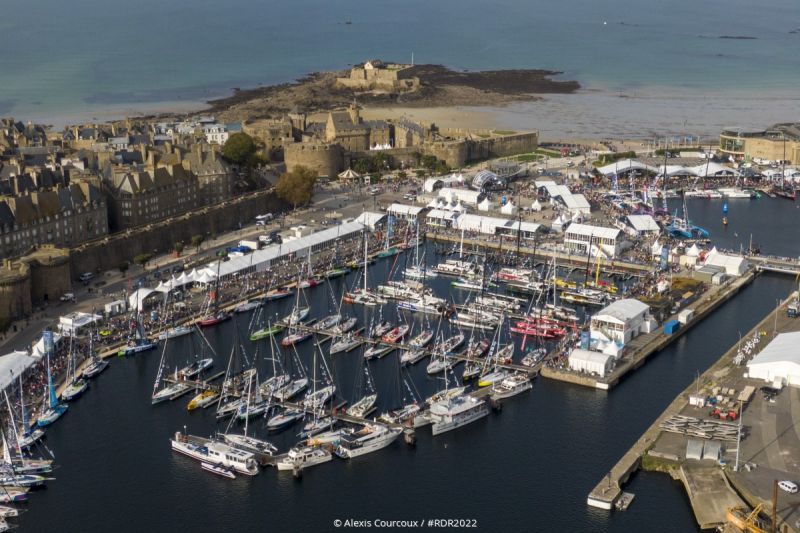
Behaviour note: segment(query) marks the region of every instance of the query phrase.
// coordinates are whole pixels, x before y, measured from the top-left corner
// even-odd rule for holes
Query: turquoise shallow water
[[[794,94],[800,75],[800,59],[794,52],[800,44],[800,10],[793,0],[773,0],[754,16],[752,3],[741,0],[642,2],[633,0],[540,2],[502,0],[489,4],[472,0],[386,2],[301,0],[294,2],[238,0],[223,3],[206,0],[143,1],[131,2],[86,0],[81,2],[5,0],[0,21],[0,114],[35,119],[87,117],[189,105],[240,87],[291,80],[310,71],[338,68],[372,57],[409,61],[413,51],[416,62],[440,63],[459,68],[542,68],[559,70],[591,89],[641,94],[674,90],[691,94],[746,94],[764,100],[763,107],[785,106],[785,100],[775,104],[774,95]],[[693,110],[703,112],[699,102]],[[723,36],[755,39],[728,39]]]

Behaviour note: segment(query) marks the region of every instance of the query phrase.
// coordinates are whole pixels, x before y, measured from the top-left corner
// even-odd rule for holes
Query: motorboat
[[[204,408],[214,403],[219,397],[219,393],[214,390],[204,390],[191,399],[187,406],[187,410],[192,411],[199,408]]]
[[[435,353],[439,353],[452,354],[465,342],[465,336],[459,333],[448,338],[442,342],[435,345],[432,351]]]
[[[432,434],[435,436],[464,426],[482,418],[489,414],[489,409],[487,403],[483,400],[475,398],[471,396],[460,395],[442,400],[431,405],[428,415],[432,423]]]
[[[198,438],[176,431],[174,438],[170,440],[172,450],[198,461],[229,468],[246,475],[253,476],[259,473],[259,469],[253,453],[233,447],[223,442]]]
[[[189,365],[178,371],[178,377],[182,379],[190,379],[197,376],[203,371],[209,368],[213,365],[213,358],[204,358],[195,361]]]
[[[165,340],[180,337],[192,333],[193,330],[194,329],[186,326],[177,326],[168,329],[162,332],[158,335],[158,339],[162,341]]]
[[[201,462],[201,467],[202,469],[220,476],[225,477],[229,479],[235,479],[236,476],[233,470],[220,464],[213,464],[205,462]]]
[[[367,424],[362,429],[343,434],[336,448],[336,455],[342,458],[350,459],[380,450],[392,444],[402,432],[402,428],[391,428],[378,424]]]
[[[470,275],[480,275],[482,272],[482,267],[472,262],[459,260],[447,260],[442,263],[439,263],[433,270],[439,274],[458,277]]]
[[[494,386],[491,397],[494,399],[505,399],[519,394],[527,390],[533,389],[531,380],[526,374],[516,373],[507,377]]]
[[[292,448],[285,457],[278,459],[275,464],[279,471],[293,470],[306,468],[327,462],[332,460],[332,455],[330,451],[324,447],[304,445],[306,446],[297,446]]]
[[[520,282],[524,283],[530,281],[535,275],[534,271],[530,269],[526,269],[503,267],[494,274],[493,279],[500,282]]]

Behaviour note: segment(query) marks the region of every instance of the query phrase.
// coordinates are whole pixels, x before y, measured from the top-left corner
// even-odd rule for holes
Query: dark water
[[[585,496],[673,398],[770,309],[777,298],[785,297],[793,283],[790,279],[765,275],[608,393],[539,378],[532,391],[507,402],[503,411],[459,430],[432,439],[428,429],[419,430],[416,449],[398,442],[386,449],[349,462],[338,460],[310,469],[299,482],[289,474],[268,470],[253,479],[224,480],[202,471],[196,462],[170,452],[168,439],[185,425],[189,432],[205,436],[215,429],[213,411],[186,413],[187,398],[151,407],[149,399],[160,353],[153,352],[134,359],[118,360],[48,433],[47,443],[61,465],[48,488],[33,495],[21,523],[23,531],[137,532],[142,531],[330,531],[334,519],[408,519],[451,518],[476,519],[483,531],[550,531],[669,532],[698,530],[681,487],[663,475],[639,473],[628,487],[638,496],[628,512],[614,514],[587,508]],[[391,355],[370,364],[378,387],[380,408],[395,406],[401,395],[395,360]],[[353,384],[360,372],[360,352],[334,356],[335,377],[343,398],[357,397]],[[232,345],[235,323],[229,322],[206,332],[217,353],[215,369],[223,369]],[[325,315],[334,298],[324,285],[309,292],[316,317]],[[166,358],[176,365],[195,352],[189,338],[171,342]],[[437,388],[437,381],[426,376],[423,362],[412,369],[413,380],[424,396]],[[291,429],[274,437],[274,442],[283,450],[295,440]],[[392,260],[388,259],[369,271],[376,280],[384,276]],[[690,207],[696,220],[716,216],[708,209]],[[268,310],[282,315],[293,302],[284,301]],[[311,362],[311,347],[308,343],[299,350],[307,365]],[[776,233],[773,239],[764,238],[762,245],[778,246],[784,240]],[[440,295],[450,292],[447,283],[440,279],[435,286]],[[769,203],[750,202],[749,207],[758,211]],[[239,326],[244,332],[249,317],[241,316]],[[244,341],[250,357],[254,355],[254,344]],[[260,357],[268,351],[268,343],[260,343]],[[776,205],[789,215],[793,206]]]

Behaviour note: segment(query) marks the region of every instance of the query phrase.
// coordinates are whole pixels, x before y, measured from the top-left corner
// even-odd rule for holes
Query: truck
[[[789,304],[787,308],[787,317],[792,318],[796,318],[798,314],[798,309],[799,305],[797,300],[795,300],[795,301]]]
[[[262,244],[260,240],[240,240],[238,244],[240,248],[241,247],[246,247],[252,250],[256,250],[260,249],[261,245]]]

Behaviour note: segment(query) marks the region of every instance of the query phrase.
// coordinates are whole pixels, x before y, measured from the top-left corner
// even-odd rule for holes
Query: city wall
[[[285,204],[271,191],[261,191],[196,211],[92,241],[72,249],[71,257],[72,277],[74,278],[83,272],[93,272],[117,268],[126,261],[130,262],[137,255],[148,253],[152,254],[169,252],[177,242],[182,242],[187,249],[191,247],[191,240],[194,235],[202,235],[206,240],[221,233],[252,224],[255,216],[266,213],[273,213],[285,209]]]

